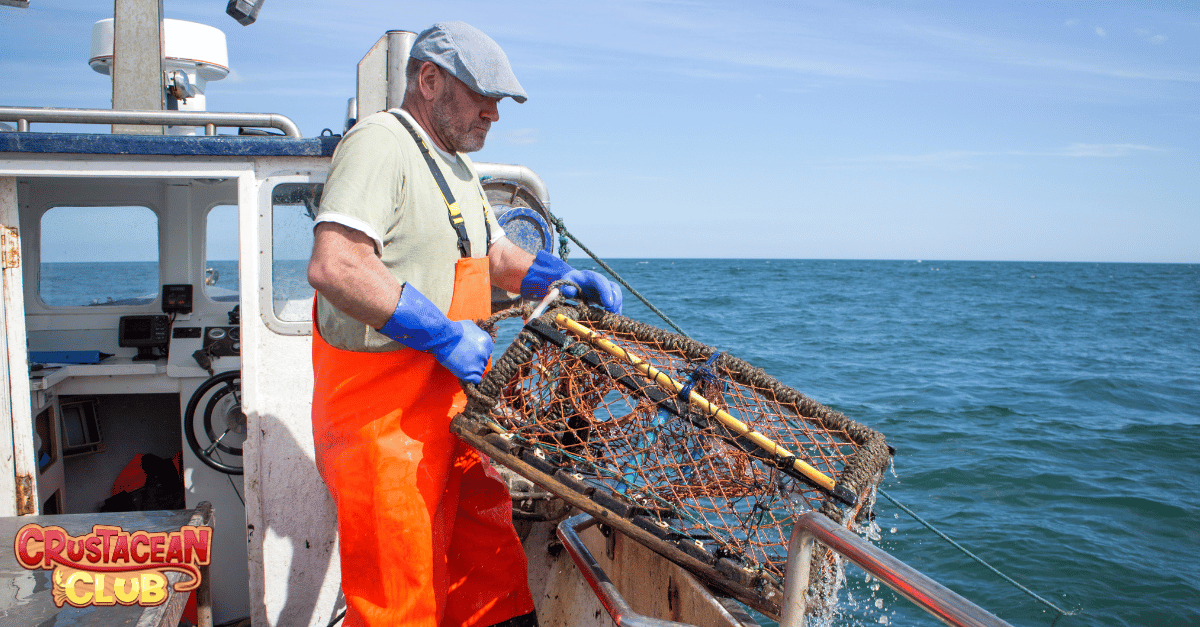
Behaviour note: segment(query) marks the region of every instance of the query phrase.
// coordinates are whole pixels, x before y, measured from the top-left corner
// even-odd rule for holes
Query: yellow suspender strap
[[[471,246],[461,212],[447,183],[441,171],[437,166],[433,159],[429,148],[425,141],[410,123],[399,113],[392,111],[397,120],[408,130],[417,144],[439,188],[447,207],[450,222],[456,233],[461,257],[471,257]],[[490,248],[491,233],[488,218],[488,204],[485,198],[481,197],[483,201],[484,221],[487,238],[486,246]]]

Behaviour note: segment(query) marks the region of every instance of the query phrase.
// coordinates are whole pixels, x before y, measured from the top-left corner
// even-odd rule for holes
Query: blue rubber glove
[[[412,285],[405,285],[395,310],[386,324],[377,330],[382,334],[410,348],[432,354],[435,359],[458,378],[473,383],[480,383],[493,349],[493,339],[472,321],[452,321]]]
[[[622,310],[622,293],[620,287],[595,271],[578,270],[543,250],[538,252],[529,270],[521,282],[521,294],[523,298],[536,301],[542,300],[548,292],[551,284],[560,279],[571,281],[579,286],[584,300],[598,303],[605,309],[614,313],[620,314]],[[573,287],[563,286],[560,290],[565,297],[575,297],[578,293]]]

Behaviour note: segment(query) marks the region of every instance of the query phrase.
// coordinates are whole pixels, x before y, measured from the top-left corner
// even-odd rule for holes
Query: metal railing
[[[796,519],[789,543],[787,571],[780,627],[803,627],[805,623],[807,595],[814,542],[819,542],[852,562],[934,617],[953,627],[1013,627],[1006,622],[871,544],[818,512],[810,512]],[[558,537],[605,609],[619,627],[686,627],[681,623],[636,614],[580,539],[578,532],[599,522],[589,514],[579,514],[560,523],[557,528]]]
[[[692,627],[687,624],[645,616],[634,612],[630,606],[584,544],[577,532],[599,523],[597,519],[585,513],[566,519],[557,526],[557,534],[563,545],[604,608],[618,627]]]
[[[819,542],[847,559],[947,625],[955,627],[1011,627],[1008,623],[933,580],[817,512],[810,512],[796,519],[789,543],[786,581],[780,626],[785,627],[800,627],[804,625],[807,592],[814,542]]]
[[[29,132],[31,123],[125,124],[137,125],[205,127],[205,135],[215,135],[216,127],[238,127],[271,128],[281,130],[288,138],[303,138],[299,128],[292,120],[280,114],[238,113],[195,111],[118,110],[96,109],[14,107],[0,106],[0,121],[17,122],[17,132]]]

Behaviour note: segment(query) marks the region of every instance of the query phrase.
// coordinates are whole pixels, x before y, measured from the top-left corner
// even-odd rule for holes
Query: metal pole
[[[557,535],[570,556],[604,608],[618,627],[692,627],[686,624],[647,616],[636,613],[622,595],[588,550],[579,536],[577,532],[599,523],[597,519],[585,513],[563,520],[557,527]]]
[[[795,520],[789,544],[786,580],[780,627],[804,627],[809,572],[814,541],[819,542],[846,558],[942,622],[953,627],[1011,627],[1011,625],[871,544],[817,512],[809,512]]]
[[[399,107],[402,103],[406,86],[405,73],[411,47],[417,35],[408,31],[387,31],[372,47],[357,65],[357,86],[356,91],[357,119],[364,119],[375,112]]]
[[[162,0],[114,0],[114,23],[112,79],[112,109],[117,110],[163,110],[165,106],[165,77],[163,69],[164,44]],[[113,134],[164,134],[164,129],[137,125],[112,124]]]
[[[412,45],[416,38],[417,34],[409,31],[388,31],[386,105],[387,109],[398,108],[402,105],[406,89],[406,71]]]
[[[28,124],[32,122],[53,123],[107,124],[151,124],[160,125],[244,127],[275,128],[283,131],[290,138],[301,138],[300,129],[291,119],[279,114],[233,113],[198,111],[125,111],[100,109],[44,108],[24,107],[0,107],[0,121],[17,121],[19,130],[28,131]]]

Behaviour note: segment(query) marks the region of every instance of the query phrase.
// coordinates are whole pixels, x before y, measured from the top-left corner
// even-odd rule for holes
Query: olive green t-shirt
[[[451,226],[445,200],[413,137],[390,112],[378,112],[358,122],[336,147],[316,222],[333,221],[371,236],[381,260],[398,282],[415,287],[445,313],[452,299],[455,265],[460,256],[455,230]],[[486,203],[474,164],[462,153],[452,155],[440,150],[406,111],[396,109],[422,134],[460,209],[470,241],[472,256],[486,257],[485,215],[490,222],[492,241],[504,234]],[[375,352],[397,350],[403,346],[339,311],[318,293],[317,316],[322,337],[333,346],[346,350]]]

